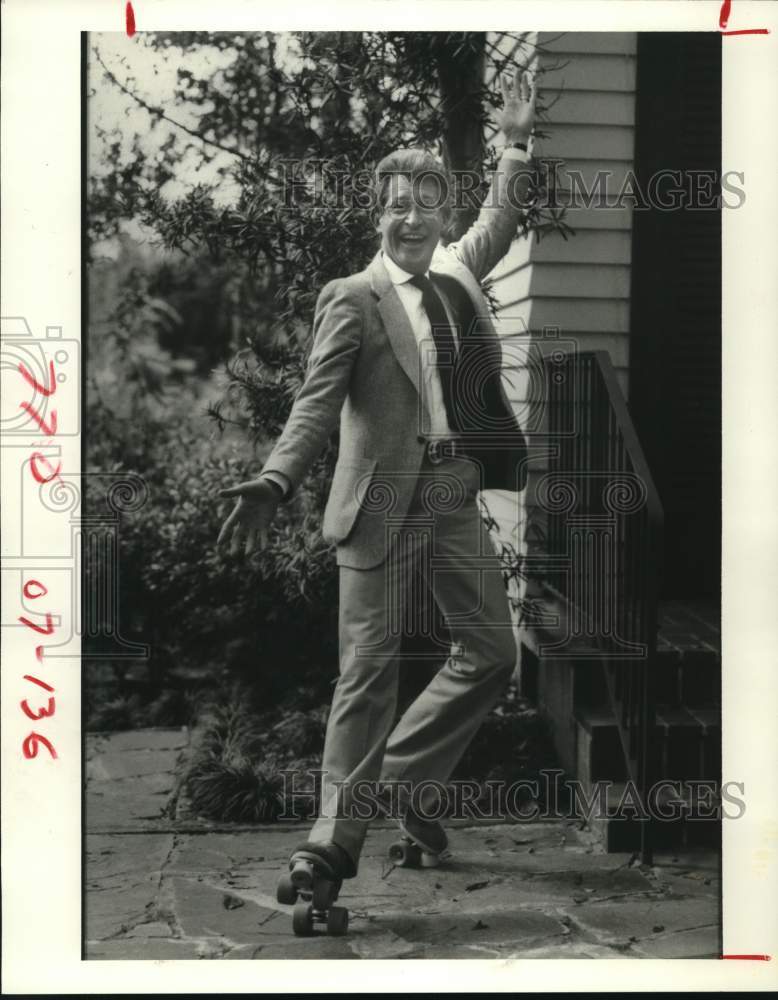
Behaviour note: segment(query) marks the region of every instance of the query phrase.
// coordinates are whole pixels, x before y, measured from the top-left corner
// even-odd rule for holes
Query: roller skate
[[[389,846],[389,858],[396,867],[421,868],[434,868],[451,856],[448,846],[448,838],[441,824],[436,821],[423,819],[408,811],[399,821],[402,837]]]
[[[287,905],[294,905],[293,918],[293,931],[296,936],[311,936],[316,934],[316,924],[323,924],[325,933],[336,936],[346,935],[348,928],[348,911],[345,907],[333,905],[338,897],[344,877],[350,877],[355,873],[348,870],[350,864],[345,853],[335,845],[317,844],[308,842],[295,849],[290,859],[288,871],[283,874],[278,884],[276,896],[278,902]]]

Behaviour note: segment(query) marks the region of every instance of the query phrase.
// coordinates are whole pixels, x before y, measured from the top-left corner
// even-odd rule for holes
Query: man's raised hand
[[[534,63],[528,70],[516,70],[512,80],[509,74],[501,73],[499,77],[503,100],[503,108],[494,112],[497,122],[508,142],[526,142],[533,129],[535,117],[536,94],[535,77],[536,67]]]
[[[217,546],[226,551],[228,544],[230,555],[237,555],[242,547],[247,556],[253,551],[258,541],[262,549],[267,545],[267,530],[275,514],[280,501],[280,492],[267,478],[261,478],[219,490],[219,497],[237,497],[237,504],[223,524],[217,540]]]

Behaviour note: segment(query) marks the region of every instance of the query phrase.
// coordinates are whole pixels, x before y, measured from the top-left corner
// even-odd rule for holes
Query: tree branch
[[[239,158],[250,163],[253,157],[237,148],[226,146],[214,140],[170,117],[161,108],[151,105],[121,82],[107,66],[103,60],[96,46],[92,46],[97,60],[103,68],[109,79],[124,93],[150,114],[164,120],[204,143],[215,147],[229,154]]]

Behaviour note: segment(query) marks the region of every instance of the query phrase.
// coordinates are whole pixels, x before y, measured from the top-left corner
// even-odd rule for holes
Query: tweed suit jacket
[[[364,569],[379,565],[386,557],[387,519],[401,519],[406,513],[417,482],[426,447],[424,406],[421,393],[420,351],[403,306],[386,269],[380,251],[364,271],[328,282],[317,299],[313,328],[313,343],[305,378],[284,429],[262,469],[285,474],[294,492],[340,422],[339,453],[323,519],[323,539],[336,544],[338,564]],[[455,279],[471,299],[478,322],[477,331],[461,331],[464,345],[470,336],[481,355],[497,373],[486,406],[493,427],[496,416],[501,427],[501,446],[473,452],[482,468],[482,488],[521,490],[526,482],[526,445],[499,377],[500,346],[479,282],[506,253],[517,227],[518,210],[507,204],[491,205],[488,196],[476,222],[458,242],[436,248],[430,267],[432,273]],[[509,159],[503,181],[517,161]]]

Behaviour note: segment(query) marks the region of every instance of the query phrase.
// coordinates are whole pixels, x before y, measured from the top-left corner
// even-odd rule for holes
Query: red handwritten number
[[[723,31],[727,26],[731,8],[731,0],[724,0],[724,1],[721,7],[719,19],[719,28]]]
[[[47,594],[48,590],[42,583],[36,580],[28,580],[23,587],[23,593],[25,597],[31,601]],[[40,588],[36,594],[31,591],[33,587]]]
[[[133,36],[135,32],[135,18],[133,8],[131,3],[127,1],[126,8],[126,32],[129,37]]]
[[[34,390],[47,397],[52,395],[56,392],[57,384],[55,376],[53,361],[49,361],[49,380],[51,387],[49,388],[41,385],[29,371],[24,364],[20,362],[18,368],[23,377],[33,386]]]
[[[53,692],[55,689],[51,686],[43,681],[33,676],[29,675],[24,675],[24,679],[29,681],[43,688],[48,691]]]
[[[27,717],[34,721],[37,721],[55,715],[55,701],[54,697],[49,697],[47,706],[39,708],[36,714],[29,706],[27,699],[20,701],[20,707]]]
[[[51,742],[41,735],[32,731],[23,742],[22,747],[24,755],[26,759],[33,759],[37,757],[39,744],[46,748],[54,760],[59,758]]]
[[[24,679],[51,693],[45,705],[32,708],[26,698],[19,702],[21,710],[29,720],[38,721],[54,716],[56,711],[56,701],[53,695],[54,688],[44,681],[32,675],[24,675]],[[57,463],[56,467],[38,450],[30,455],[30,467],[34,480],[43,485],[60,475],[61,463]],[[47,750],[53,760],[59,759],[51,741],[39,733],[31,731],[22,742],[23,757],[28,760],[37,758],[41,746]],[[32,386],[35,392],[47,397],[56,393],[57,383],[53,361],[49,361],[48,372],[48,385],[41,385],[24,364],[19,364],[18,369],[23,378]],[[57,413],[53,409],[46,419],[29,401],[19,404],[47,436],[52,437],[57,434]],[[38,580],[31,579],[24,582],[22,590],[25,601],[36,600],[48,594],[48,588]],[[19,622],[39,634],[50,635],[54,632],[54,616],[47,612],[45,616],[45,625],[40,625],[23,616],[18,617]],[[40,663],[43,659],[44,645],[35,645],[35,656]]]
[[[24,617],[19,617],[19,621],[30,628],[42,634],[50,635],[54,632],[53,618],[53,614],[46,612],[46,626],[44,627],[36,624]]]
[[[46,484],[58,476],[61,468],[61,463],[58,462],[55,469],[44,455],[39,452],[34,452],[31,457],[30,461],[31,471],[34,479],[41,484]],[[39,461],[45,463],[49,468],[54,470],[50,475],[45,476],[40,473],[38,466]]]
[[[57,415],[56,410],[52,410],[50,416],[49,423],[26,401],[20,404],[20,408],[24,409],[38,425],[45,435],[50,436],[56,435],[57,431]]]

